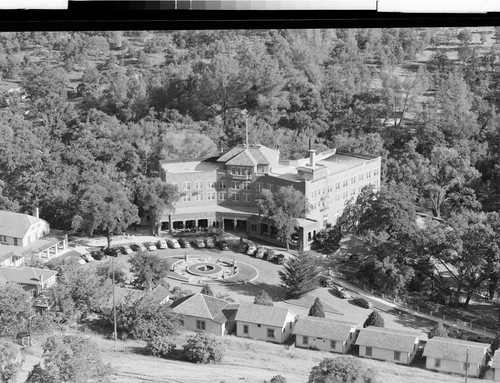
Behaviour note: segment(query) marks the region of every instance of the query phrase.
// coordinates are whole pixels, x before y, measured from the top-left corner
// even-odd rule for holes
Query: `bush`
[[[254,302],[254,304],[269,306],[274,306],[274,304],[271,297],[270,297],[266,291],[262,290],[261,290],[259,294],[255,297]]]
[[[380,315],[378,311],[374,310],[373,310],[364,323],[363,327],[365,328],[370,326],[377,327],[384,327],[384,320],[382,316]]]
[[[280,375],[276,375],[268,382],[267,380],[262,383],[287,383],[286,378]]]
[[[223,352],[222,345],[212,336],[202,332],[201,332],[187,340],[187,344],[183,348],[186,358],[190,361],[197,363],[217,363],[221,361],[223,357]]]
[[[146,351],[150,353],[154,356],[161,357],[166,357],[172,353],[175,350],[176,346],[175,344],[170,342],[168,337],[162,336],[156,336],[149,339],[145,348]]]
[[[319,365],[313,367],[311,370],[308,383],[375,383],[375,378],[373,373],[361,360],[348,356],[342,356],[335,358],[326,358],[321,361]]]
[[[430,339],[436,336],[439,337],[443,337],[448,338],[448,333],[446,329],[446,328],[442,322],[438,322],[430,331],[428,335],[429,340]]]
[[[200,293],[208,296],[214,296],[214,293],[210,286],[207,284],[205,284],[202,289]]]
[[[308,316],[325,318],[325,315],[324,308],[320,299],[320,298],[317,297],[314,302],[309,311]]]

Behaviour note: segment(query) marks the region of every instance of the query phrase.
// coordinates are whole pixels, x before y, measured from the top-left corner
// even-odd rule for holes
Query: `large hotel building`
[[[356,197],[364,186],[370,183],[377,190],[380,183],[381,157],[349,154],[332,149],[318,153],[314,150],[309,151],[310,157],[296,160],[279,160],[279,149],[273,149],[260,145],[242,145],[233,148],[217,157],[193,160],[166,160],[160,162],[161,180],[177,186],[181,197],[164,218],[163,229],[198,227],[217,227],[227,231],[233,231],[247,233],[249,237],[258,238],[277,243],[275,230],[264,217],[259,217],[255,200],[264,188],[274,192],[281,186],[291,185],[306,196],[311,208],[306,218],[298,219],[297,234],[299,238],[300,248],[308,250],[316,234],[329,223],[334,224],[342,212],[347,201]]]

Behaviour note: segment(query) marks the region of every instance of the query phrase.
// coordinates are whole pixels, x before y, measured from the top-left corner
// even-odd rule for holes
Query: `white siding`
[[[464,362],[454,361],[443,359],[440,360],[440,366],[436,368],[436,358],[426,357],[426,369],[442,372],[461,374],[465,375],[465,366]],[[469,376],[479,376],[480,369],[480,365],[469,364],[468,373]],[[495,380],[500,380],[500,378],[495,376]]]

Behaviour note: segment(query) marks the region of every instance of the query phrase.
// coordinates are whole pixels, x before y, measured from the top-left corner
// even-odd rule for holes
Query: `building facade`
[[[294,327],[293,332],[296,336],[296,347],[303,348],[310,348],[324,351],[340,353],[344,354],[350,351],[356,340],[359,324],[327,318],[309,317],[300,317]]]
[[[291,335],[297,316],[289,310],[285,308],[252,304],[241,304],[238,308],[235,318],[236,326],[236,336],[253,339],[262,340],[275,343],[284,343]]]
[[[362,357],[393,362],[399,364],[409,365],[413,360],[417,352],[420,340],[423,334],[410,331],[395,329],[372,327],[368,327],[360,330],[356,343],[359,347],[359,356]]]
[[[162,180],[177,186],[181,197],[172,210],[166,213],[163,219],[165,229],[173,229],[203,227],[217,227],[224,230],[247,233],[251,236],[278,243],[275,230],[264,217],[259,217],[255,200],[259,197],[262,190],[267,189],[273,192],[282,186],[292,186],[306,196],[311,208],[307,216],[298,220],[297,234],[303,250],[309,248],[317,233],[329,223],[334,224],[343,211],[347,202],[357,197],[364,186],[368,185],[375,189],[379,189],[381,161],[380,157],[349,154],[330,149],[320,153],[310,149],[310,157],[291,161],[279,159],[279,149],[273,149],[260,145],[241,145],[233,148],[218,157],[194,160],[160,161]]]
[[[434,371],[452,373],[466,375],[476,377],[480,375],[482,369],[486,364],[486,360],[489,344],[485,343],[474,342],[457,339],[434,337],[429,339],[425,347],[423,355],[426,357],[426,368]]]

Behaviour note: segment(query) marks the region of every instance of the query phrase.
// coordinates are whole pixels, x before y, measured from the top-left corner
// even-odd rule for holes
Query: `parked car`
[[[290,243],[294,244],[298,244],[299,238],[298,234],[294,233],[292,235],[291,234]]]
[[[343,287],[334,285],[332,288],[332,292],[339,297],[343,299],[347,299],[351,298],[351,296],[349,292]]]
[[[182,248],[190,248],[191,246],[191,245],[188,240],[184,239],[185,238],[180,238],[178,241],[178,242]]]
[[[152,251],[157,250],[157,248],[153,243],[149,242],[145,242],[144,245],[148,251]]]
[[[241,241],[238,246],[238,250],[236,250],[240,253],[245,253],[247,248],[248,243],[244,241]]]
[[[121,254],[119,248],[113,247],[107,248],[109,247],[104,247],[100,250],[106,255],[116,257]]]
[[[284,264],[286,258],[285,255],[280,253],[281,254],[276,254],[275,261],[278,264]]]
[[[90,253],[93,259],[94,258],[96,260],[101,260],[106,258],[108,256],[101,250],[92,250]]]
[[[90,254],[81,254],[81,258],[86,262],[88,262],[86,263],[91,262],[95,260]]]
[[[202,239],[198,238],[196,238],[191,241],[193,247],[200,248],[204,248],[205,246],[205,244]]]
[[[159,239],[156,244],[157,248],[160,249],[164,249],[168,248],[167,241],[164,239]],[[179,244],[178,249],[180,246]]]
[[[361,307],[368,309],[374,308],[372,302],[369,301],[364,298],[360,297],[355,297],[353,300],[353,302]]]
[[[167,242],[168,247],[176,249],[181,247],[180,243],[175,239],[168,239]]]
[[[256,251],[255,254],[256,258],[258,258],[262,259],[266,256],[267,252],[267,248],[263,247],[264,246],[259,246]]]
[[[252,243],[248,243],[245,251],[247,255],[254,255],[257,250],[257,249],[256,245]]]
[[[220,240],[216,242],[217,247],[221,250],[225,251],[229,250],[229,248],[228,243],[224,240]]]
[[[212,238],[206,238],[204,241],[206,247],[209,248],[214,248],[215,246],[214,242]]]
[[[133,251],[146,251],[146,248],[141,244],[133,243],[135,244],[131,244],[130,247]]]
[[[265,255],[265,259],[272,262],[276,260],[276,255],[275,251],[271,249],[267,249],[267,251]]]
[[[131,254],[133,252],[131,248],[127,245],[123,245],[119,247],[120,252],[123,254]]]

